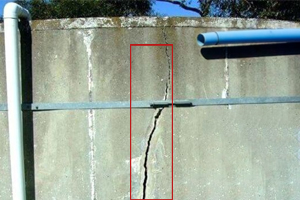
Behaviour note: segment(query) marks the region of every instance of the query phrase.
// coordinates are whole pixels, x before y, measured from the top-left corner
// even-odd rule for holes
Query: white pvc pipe
[[[18,22],[19,18],[23,18],[30,19],[30,15],[28,11],[15,3],[6,3],[4,10],[4,16],[3,14],[4,22],[5,46],[6,76],[7,80],[7,95],[8,113],[9,129],[10,157],[11,169],[12,191],[14,200],[25,200],[26,198],[25,182],[24,163],[23,140],[23,130],[22,119],[20,85],[19,53]]]

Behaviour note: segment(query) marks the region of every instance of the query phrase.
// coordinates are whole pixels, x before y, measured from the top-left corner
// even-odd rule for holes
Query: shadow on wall
[[[20,40],[21,48],[21,72],[22,76],[21,80],[22,86],[22,103],[32,103],[33,99],[32,88],[32,42],[31,29],[28,20],[21,20],[19,24],[20,35],[21,42]],[[24,111],[23,114],[23,127],[24,149],[25,172],[26,190],[26,199],[35,200],[35,182],[34,159],[34,143],[33,120],[33,115],[32,111]]]
[[[278,44],[264,44],[256,45],[238,46],[216,47],[206,47],[201,49],[200,52],[204,58],[209,60],[212,59],[226,59],[226,54],[228,59],[246,58],[257,57],[279,56],[296,55],[300,55],[300,43],[282,43]],[[227,53],[226,52],[227,49]]]

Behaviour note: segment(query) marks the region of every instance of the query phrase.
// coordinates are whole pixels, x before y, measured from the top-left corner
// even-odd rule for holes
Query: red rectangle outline
[[[132,128],[131,111],[131,103],[132,97],[131,88],[131,70],[132,64],[131,66],[132,56],[131,52],[132,48],[131,47],[134,46],[171,46],[172,48],[172,62],[171,60],[172,66],[172,82],[171,80],[172,87],[171,88],[172,98],[172,119],[171,127],[172,131],[172,198],[170,199],[151,199],[154,200],[173,200],[173,44],[130,44],[130,195],[130,200],[138,200],[136,199],[132,199],[131,196],[131,185],[132,187],[131,180],[131,176],[132,172],[131,168],[132,164],[131,162],[132,158],[131,154],[132,150],[131,145],[131,132]]]

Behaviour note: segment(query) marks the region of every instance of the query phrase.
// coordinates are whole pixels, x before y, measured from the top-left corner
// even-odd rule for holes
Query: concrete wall
[[[187,18],[90,18],[41,21],[32,21],[32,46],[26,37],[22,43],[26,53],[22,56],[33,59],[23,62],[24,102],[83,102],[106,101],[129,101],[130,95],[130,44],[174,44],[174,52],[173,89],[171,83],[171,49],[167,47],[132,47],[132,100],[162,100],[171,98],[171,90],[174,89],[174,99],[246,97],[251,96],[291,96],[300,94],[299,79],[300,75],[299,44],[261,45],[248,45],[241,47],[200,48],[196,42],[196,36],[202,32],[234,29],[300,27],[298,23],[259,20]],[[212,106],[187,108],[174,108],[174,200],[204,199],[208,200],[223,199],[280,199],[295,200],[300,198],[300,104],[278,104],[274,105]],[[24,132],[28,199],[69,199],[128,200],[130,187],[130,109],[103,110],[27,112],[23,116],[25,127]],[[155,199],[171,198],[171,107],[162,110],[146,109],[136,109],[132,111],[132,198],[141,199],[143,194],[145,154],[147,150],[150,134],[152,136],[148,154],[147,171],[146,198]],[[11,189],[7,119],[7,112],[0,112],[0,199],[11,199]],[[2,26],[0,39],[0,103],[6,103],[3,28]]]

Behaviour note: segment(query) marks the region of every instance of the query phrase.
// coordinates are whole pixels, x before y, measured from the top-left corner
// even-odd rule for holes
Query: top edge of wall
[[[55,30],[84,29],[105,28],[131,28],[154,27],[152,28],[161,27],[180,27],[223,28],[249,29],[268,28],[296,28],[300,27],[300,23],[296,22],[285,21],[277,20],[253,19],[231,18],[197,18],[175,17],[113,17],[107,18],[100,17],[96,18],[83,18],[61,19],[39,20],[35,20],[31,22],[32,31]],[[0,26],[0,32],[4,31],[3,22]]]

